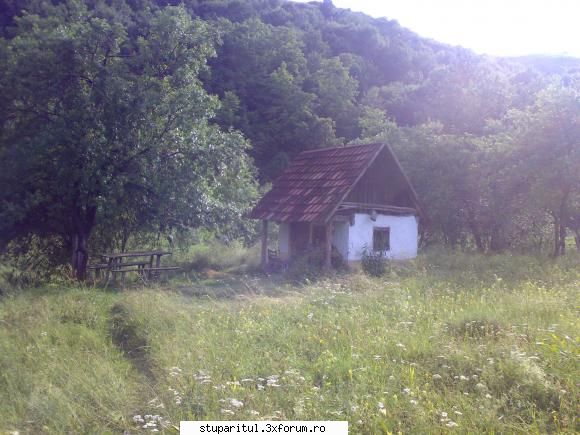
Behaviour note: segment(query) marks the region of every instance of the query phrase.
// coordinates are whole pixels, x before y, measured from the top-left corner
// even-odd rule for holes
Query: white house
[[[392,259],[409,259],[417,256],[419,219],[423,214],[416,194],[394,154],[386,144],[373,144],[334,148],[329,148],[307,151],[300,154],[274,183],[272,189],[263,197],[252,211],[250,217],[263,220],[262,261],[265,267],[268,262],[268,249],[267,230],[269,221],[279,223],[278,255],[284,260],[300,255],[313,246],[323,246],[325,254],[325,265],[330,266],[331,251],[335,250],[349,263],[360,261],[364,251],[379,252]]]

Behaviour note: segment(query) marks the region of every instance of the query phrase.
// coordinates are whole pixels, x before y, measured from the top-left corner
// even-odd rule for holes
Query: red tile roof
[[[259,201],[250,214],[251,218],[284,222],[325,222],[363,174],[385,145],[381,144],[373,144],[333,148],[327,148],[302,152],[273,184],[272,189]]]

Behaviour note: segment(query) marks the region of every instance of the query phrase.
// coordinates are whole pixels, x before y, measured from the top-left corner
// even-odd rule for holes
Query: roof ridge
[[[317,152],[326,151],[333,149],[339,150],[353,148],[361,147],[374,146],[384,146],[387,144],[385,143],[379,142],[375,142],[373,143],[365,144],[345,145],[347,146],[337,147],[338,146],[327,147],[301,151],[298,155]]]

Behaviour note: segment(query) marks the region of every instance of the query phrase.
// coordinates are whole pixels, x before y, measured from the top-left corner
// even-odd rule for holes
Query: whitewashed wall
[[[342,255],[343,259],[347,259],[348,255],[349,247],[348,241],[349,241],[349,222],[334,222],[333,227],[332,240],[332,244],[339,252]]]
[[[373,227],[390,227],[390,251],[387,252],[387,257],[394,259],[408,259],[417,257],[418,233],[418,224],[416,216],[400,216],[378,215],[376,221],[372,221],[368,214],[356,213],[355,218],[354,225],[349,226],[348,243],[348,261],[360,261],[365,247],[372,249],[373,241]]]

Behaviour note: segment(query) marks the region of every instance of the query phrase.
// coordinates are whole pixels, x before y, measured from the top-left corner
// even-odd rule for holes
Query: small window
[[[373,251],[378,252],[384,252],[390,250],[390,227],[375,227],[373,230]]]

